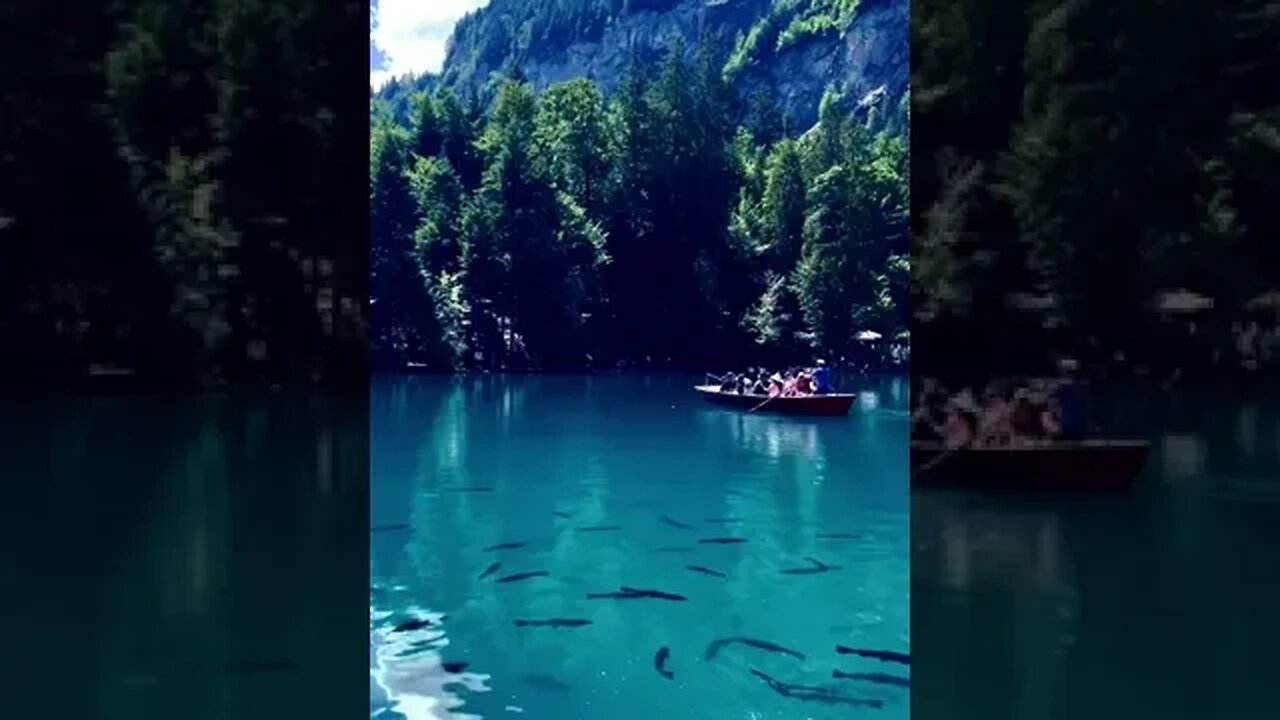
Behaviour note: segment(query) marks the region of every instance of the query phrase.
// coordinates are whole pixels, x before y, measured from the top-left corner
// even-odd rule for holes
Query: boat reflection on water
[[[872,391],[864,391],[857,394],[856,408],[859,410],[869,411],[878,409],[880,405],[880,400],[878,392]]]
[[[448,644],[445,632],[439,624],[443,614],[417,613],[421,617],[432,621],[433,626],[416,630],[396,631],[390,620],[392,613],[371,608],[372,627],[370,634],[371,664],[371,699],[370,712],[372,717],[402,717],[406,720],[481,720],[481,716],[460,711],[465,699],[448,689],[450,685],[463,685],[471,692],[487,692],[486,675],[468,672],[450,673],[444,667],[444,659],[440,653]]]
[[[1163,461],[1163,474],[1166,479],[1173,480],[1189,479],[1198,477],[1203,473],[1206,459],[1206,449],[1204,439],[1194,434],[1166,434],[1161,441]]]
[[[978,508],[957,509],[925,497],[913,500],[912,596],[928,598],[912,612],[913,644],[918,654],[948,658],[953,668],[978,659],[999,666],[999,675],[1020,689],[1006,707],[1013,717],[1054,717],[1069,693],[1064,665],[1079,634],[1080,603],[1072,559],[1059,519],[1049,510],[986,511]],[[924,672],[916,674],[916,689],[925,698],[958,698],[990,710],[994,693],[987,688],[966,685],[963,677]],[[974,698],[974,692],[990,695],[981,701]]]
[[[962,513],[941,509],[930,524],[936,531],[936,538],[916,538],[917,551],[912,561],[930,563],[929,574],[941,578],[941,584],[954,591],[967,591],[994,576],[1021,592],[1032,592],[1050,596],[1062,596],[1071,585],[1070,577],[1064,577],[1064,568],[1069,562],[1062,538],[1060,522],[1055,515],[1044,513],[1013,514],[979,513]],[[975,579],[975,572],[983,572],[983,578]]]
[[[700,415],[700,419],[714,435],[723,435],[731,438],[734,443],[743,448],[775,460],[785,457],[812,460],[822,455],[822,445],[817,423],[762,415],[750,415],[741,413],[710,410]]]

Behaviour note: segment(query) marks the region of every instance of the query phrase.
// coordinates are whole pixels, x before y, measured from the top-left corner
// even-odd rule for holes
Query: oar
[[[767,398],[763,401],[748,411],[748,415],[749,414],[753,413],[760,409],[777,397],[781,397],[781,394],[775,396],[771,396]]]
[[[913,478],[918,477],[936,467],[959,450],[968,446],[962,445],[944,451],[939,455],[915,470],[912,474]]]
[[[972,446],[977,437],[976,433],[968,442],[946,450],[910,474],[914,479],[938,466],[947,459],[955,455],[958,451],[966,449]]]

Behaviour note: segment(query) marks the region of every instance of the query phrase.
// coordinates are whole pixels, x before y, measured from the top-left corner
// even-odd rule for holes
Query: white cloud
[[[376,89],[389,78],[411,73],[439,72],[443,66],[446,42],[457,21],[467,13],[485,5],[488,0],[377,0],[371,23],[370,42],[379,49],[386,59],[385,67],[371,68],[370,83]]]

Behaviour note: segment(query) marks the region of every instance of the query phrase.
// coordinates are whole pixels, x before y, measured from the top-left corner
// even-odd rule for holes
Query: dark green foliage
[[[411,122],[412,137],[411,146],[414,153],[421,157],[428,158],[437,156],[442,151],[444,136],[443,123],[433,99],[427,94],[422,94],[417,98],[415,111]]]
[[[912,136],[922,149],[914,155],[915,309],[925,331],[917,361],[955,357],[963,348],[980,364],[1026,364],[1036,357],[1017,357],[1014,348],[1042,345],[1104,363],[1119,355],[1152,365],[1169,362],[1167,348],[1150,341],[1163,321],[1149,307],[1157,292],[1185,287],[1217,301],[1212,324],[1241,318],[1247,299],[1276,284],[1274,243],[1260,240],[1276,229],[1276,205],[1260,203],[1261,173],[1277,170],[1276,121],[1280,98],[1264,75],[1277,61],[1277,20],[1269,3],[1243,0],[1222,3],[1174,2],[1107,3],[1096,0],[1044,0],[1013,6],[989,0],[922,0],[914,5]]]
[[[422,95],[434,93],[440,84],[440,77],[428,73],[418,75],[409,75],[397,78],[391,78],[376,92],[376,96],[386,103],[386,107],[393,118],[399,122],[407,124],[411,123],[416,99]]]
[[[746,123],[757,142],[764,144],[771,144],[787,134],[786,120],[772,93],[760,88],[751,98]]]
[[[376,362],[394,358],[402,362],[414,361],[425,362],[436,350],[435,346],[442,334],[435,325],[436,315],[423,271],[428,265],[430,252],[420,253],[416,242],[420,224],[427,243],[437,239],[432,236],[441,231],[438,208],[428,208],[429,215],[420,208],[411,181],[418,185],[419,197],[443,204],[447,202],[447,188],[431,175],[430,167],[414,166],[413,142],[409,132],[395,125],[383,125],[373,130],[370,155],[370,226],[371,320],[374,333],[371,339],[371,351]]]
[[[473,188],[478,184],[482,167],[482,162],[475,144],[480,120],[479,110],[474,107],[467,109],[451,90],[445,89],[440,92],[437,101],[442,134],[441,153],[458,175],[464,186],[469,189]]]
[[[362,377],[368,256],[360,242],[365,220],[350,210],[351,189],[363,178],[365,117],[344,115],[367,94],[367,72],[332,61],[365,52],[349,28],[367,17],[360,4],[295,0],[269,4],[258,0],[103,2],[79,5],[73,13],[26,3],[0,3],[7,53],[22,62],[7,62],[0,73],[8,121],[0,124],[0,242],[6,249],[0,321],[19,370],[81,376],[93,364],[124,366],[152,379],[196,380],[264,375],[276,378]]]
[[[697,366],[713,363],[805,358],[814,352],[852,355],[857,330],[900,331],[905,328],[905,144],[899,139],[871,136],[833,101],[820,128],[804,139],[778,139],[734,125],[741,109],[711,55],[701,50],[692,63],[677,44],[652,83],[633,69],[609,103],[593,83],[580,79],[551,87],[538,97],[525,82],[505,81],[478,133],[445,91],[432,104],[444,138],[439,152],[429,158],[415,154],[408,129],[381,122],[374,127],[375,147],[383,161],[373,175],[376,243],[392,258],[415,257],[417,288],[378,279],[375,310],[378,337],[419,337],[411,359],[442,369],[478,366],[564,368],[627,361]],[[475,181],[466,178],[475,153],[484,168]],[[410,278],[411,273],[387,271],[389,278]],[[435,339],[421,335],[434,322]]]

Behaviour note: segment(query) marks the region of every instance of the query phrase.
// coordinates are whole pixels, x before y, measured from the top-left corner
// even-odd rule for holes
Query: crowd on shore
[[[974,447],[1012,447],[1032,445],[1059,440],[1081,439],[1086,430],[1081,386],[1069,378],[1049,380],[1005,381],[988,383],[979,393],[972,386],[950,389],[935,381],[923,381],[912,416],[912,439],[944,443],[947,448]]]
[[[824,361],[819,360],[813,368],[790,368],[784,371],[775,371],[770,373],[763,368],[750,368],[741,373],[727,373],[720,379],[719,388],[721,392],[764,397],[793,397],[825,394],[833,392],[830,373]]]

